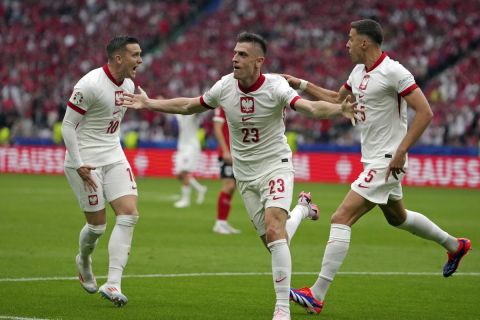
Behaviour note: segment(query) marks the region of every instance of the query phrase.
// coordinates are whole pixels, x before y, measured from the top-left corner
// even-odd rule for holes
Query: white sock
[[[284,310],[284,311],[289,312],[289,295],[291,279],[291,258],[290,251],[286,239],[282,239],[271,242],[267,245],[271,253],[272,259],[272,266],[273,282],[276,295],[276,305]]]
[[[203,191],[203,189],[206,187],[202,185],[193,177],[190,177],[189,184],[194,188],[196,192]]]
[[[289,217],[286,223],[286,229],[289,243],[291,243],[293,237],[296,232],[298,227],[303,219],[305,219],[308,215],[308,207],[301,205],[296,205],[294,209],[290,212]]]
[[[408,210],[406,210],[407,216],[405,222],[396,228],[402,229],[408,231],[413,234],[425,239],[434,241],[439,244],[446,248],[450,252],[455,252],[458,248],[459,244],[457,239],[453,237],[443,230],[421,213],[416,212]]]
[[[128,260],[135,225],[139,217],[135,215],[119,215],[116,219],[116,223],[114,227],[108,244],[109,260],[109,270],[107,283],[114,285],[120,288],[121,284],[121,279],[123,272]]]
[[[324,300],[329,287],[335,276],[342,264],[348,252],[351,235],[351,229],[349,226],[340,224],[331,224],[330,235],[326,247],[322,263],[322,267],[319,276],[317,280],[311,289],[314,297],[320,300]]]
[[[106,224],[102,225],[93,225],[86,223],[80,232],[79,239],[79,252],[80,256],[83,260],[87,260],[90,256],[97,244],[100,236],[105,233],[106,228]]]
[[[187,186],[183,185],[182,184],[181,191],[181,199],[186,201],[190,201],[191,189],[191,188],[188,184]]]

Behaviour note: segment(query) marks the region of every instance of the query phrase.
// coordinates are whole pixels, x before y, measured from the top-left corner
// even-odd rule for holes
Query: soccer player
[[[347,81],[340,89],[338,93],[317,86],[300,79],[285,75],[292,87],[306,89],[307,93],[319,99],[332,102],[341,101],[348,96],[353,96],[358,103],[356,109],[360,120],[362,161],[364,170],[351,185],[351,189],[331,218],[330,236],[325,249],[321,270],[317,280],[311,288],[291,289],[291,299],[313,313],[320,313],[329,287],[346,256],[350,242],[352,225],[378,204],[390,225],[407,231],[422,238],[434,241],[444,247],[448,253],[448,260],[443,269],[443,275],[448,278],[455,272],[462,258],[471,249],[471,242],[467,239],[453,237],[440,228],[421,213],[405,209],[403,201],[401,181],[407,169],[407,152],[427,127],[433,115],[428,102],[409,71],[399,63],[391,59],[382,50],[383,32],[379,23],[369,19],[352,22],[347,45],[351,58],[355,65]],[[415,115],[407,131],[407,104],[415,110]]]
[[[350,103],[346,100],[340,104],[321,101],[311,101],[300,98],[297,93],[281,75],[262,74],[261,69],[264,62],[267,49],[265,40],[259,35],[245,32],[238,35],[236,45],[233,51],[233,73],[224,76],[202,96],[193,98],[177,98],[165,100],[150,99],[140,87],[140,94],[125,94],[125,106],[136,109],[148,109],[169,113],[191,114],[205,111],[221,105],[225,112],[230,132],[230,139],[233,162],[233,169],[239,191],[258,234],[271,253],[273,280],[276,296],[276,303],[273,320],[290,319],[289,300],[289,290],[291,274],[291,258],[287,239],[291,239],[301,219],[295,219],[300,215],[314,217],[309,195],[304,193],[300,194],[299,203],[290,214],[296,216],[289,219],[289,226],[286,225],[293,192],[294,180],[291,150],[286,141],[284,119],[285,106],[317,118],[331,117],[342,114],[353,121],[353,111],[355,103]]]
[[[116,306],[120,307],[126,304],[128,300],[121,290],[121,278],[129,256],[134,228],[138,220],[137,199],[137,187],[133,173],[120,144],[120,123],[127,109],[123,107],[123,93],[134,91],[134,84],[131,79],[135,78],[138,66],[142,63],[141,50],[138,39],[128,36],[116,36],[108,43],[106,50],[108,61],[105,65],[91,71],[81,78],[74,87],[62,125],[62,132],[66,148],[65,167],[65,175],[85,215],[86,223],[79,233],[79,251],[76,260],[80,283],[89,294],[99,291],[102,296],[109,300]],[[91,255],[96,246],[100,236],[106,232],[106,204],[108,200],[116,216],[116,222],[110,237],[108,246],[109,258],[108,281],[98,289],[96,280],[92,270],[92,260]]]
[[[229,131],[226,119],[225,113],[222,107],[218,107],[214,110],[213,125],[213,131],[218,143],[218,157],[220,165],[220,174],[222,186],[218,196],[217,205],[217,219],[213,228],[213,231],[220,234],[237,234],[241,232],[229,224],[227,220],[230,212],[232,197],[236,189],[236,184],[233,172],[232,163],[232,157],[230,152]]]
[[[181,199],[174,203],[175,208],[185,208],[190,206],[191,188],[193,187],[197,193],[196,204],[203,204],[205,195],[207,191],[207,187],[199,183],[192,174],[197,164],[201,151],[200,143],[197,136],[198,126],[198,120],[196,115],[176,115],[179,132],[177,144],[177,151],[175,161],[175,172],[181,183]]]

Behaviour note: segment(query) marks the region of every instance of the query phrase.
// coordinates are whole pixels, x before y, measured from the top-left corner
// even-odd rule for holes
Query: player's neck
[[[109,62],[108,61],[107,65],[110,72],[112,76],[115,80],[118,83],[122,83],[124,79],[124,77],[122,76],[120,71],[114,66]]]
[[[378,60],[381,56],[382,55],[382,51],[381,48],[377,48],[373,50],[368,54],[366,56],[364,65],[366,66],[367,70],[371,69],[372,67]]]
[[[254,85],[258,80],[260,76],[261,73],[259,71],[252,76],[244,79],[238,79],[239,83],[241,87],[247,89]]]

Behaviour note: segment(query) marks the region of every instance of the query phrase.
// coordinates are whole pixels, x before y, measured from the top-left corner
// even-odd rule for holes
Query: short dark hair
[[[109,60],[113,59],[116,52],[120,50],[124,50],[128,44],[139,44],[139,42],[135,37],[127,36],[115,36],[115,37],[111,39],[106,48],[106,50],[107,56]]]
[[[351,28],[356,29],[357,33],[360,34],[368,36],[369,38],[379,45],[381,45],[383,41],[383,31],[381,25],[377,21],[370,19],[362,19],[364,20],[359,20],[352,22],[351,23]]]
[[[261,48],[263,52],[265,56],[267,52],[267,45],[266,41],[261,35],[253,33],[247,32],[241,32],[237,37],[236,42],[239,43],[248,42],[258,44]]]

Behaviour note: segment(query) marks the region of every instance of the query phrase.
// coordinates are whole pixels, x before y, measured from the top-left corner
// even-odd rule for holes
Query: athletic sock
[[[192,186],[196,191],[197,192],[203,191],[205,188],[205,186],[201,185],[194,177],[190,177],[189,182],[190,186]]]
[[[273,282],[276,295],[276,305],[285,311],[289,311],[289,295],[291,279],[291,258],[290,251],[286,239],[281,239],[272,242],[267,245],[271,253],[272,259],[272,266]]]
[[[413,234],[425,239],[434,241],[439,244],[446,248],[449,252],[453,253],[457,250],[459,245],[457,239],[453,237],[443,230],[421,213],[416,212],[408,210],[406,210],[407,215],[405,222],[397,227],[397,228],[405,230]]]
[[[134,228],[139,216],[133,215],[119,215],[116,219],[116,223],[111,235],[108,246],[109,256],[109,270],[107,283],[116,286],[120,288],[123,271],[127,263],[130,251]]]
[[[340,224],[331,224],[330,235],[326,247],[322,263],[322,267],[319,276],[311,289],[314,297],[320,300],[324,300],[329,287],[335,276],[342,264],[348,252],[351,235],[351,229],[349,226]]]
[[[289,217],[286,223],[286,229],[288,236],[288,240],[290,244],[292,240],[292,239],[298,228],[298,227],[303,219],[305,219],[308,215],[308,207],[307,207],[303,205],[296,205],[294,209],[290,212]]]
[[[183,200],[189,202],[190,202],[191,190],[191,189],[190,185],[182,185],[181,190],[181,200]]]
[[[100,225],[93,225],[86,223],[80,232],[79,239],[79,253],[81,258],[85,261],[88,259],[95,248],[98,242],[100,236],[105,233],[106,228],[106,224]]]
[[[231,206],[231,202],[232,196],[229,194],[224,192],[220,192],[218,197],[217,204],[217,220],[224,220],[224,221],[228,219],[229,213]]]

